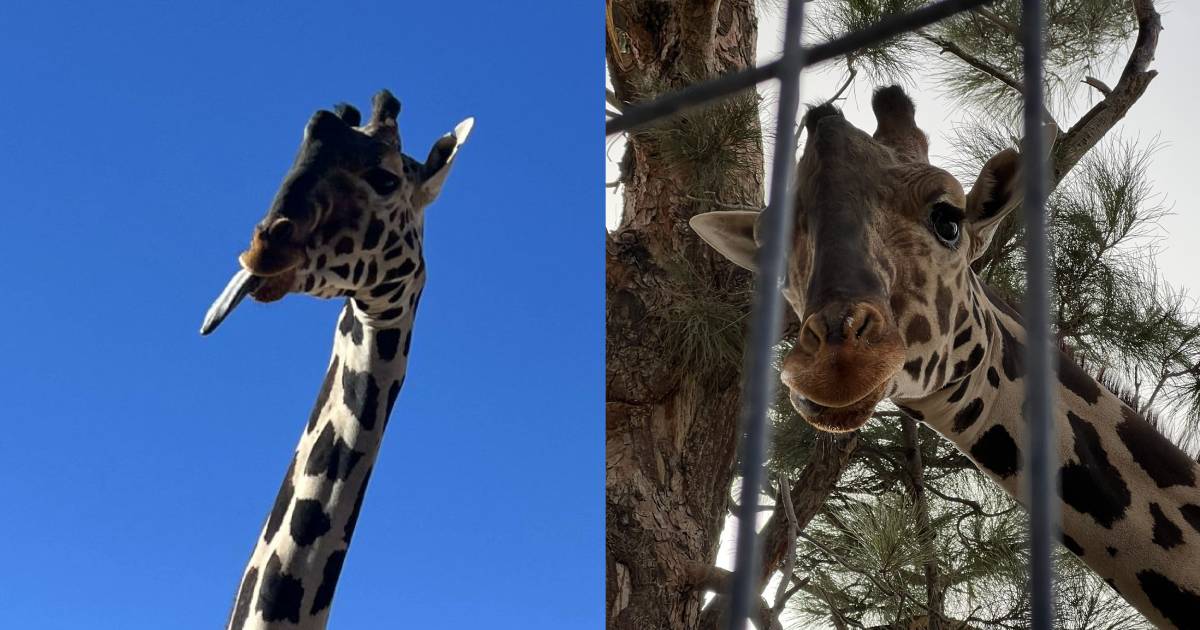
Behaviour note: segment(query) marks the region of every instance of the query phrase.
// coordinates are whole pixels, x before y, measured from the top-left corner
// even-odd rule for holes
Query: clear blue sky
[[[86,8],[44,1],[0,8],[0,205],[3,209],[0,397],[2,401],[0,538],[5,548],[0,581],[0,627],[40,629],[213,629],[223,624],[241,573],[322,381],[340,304],[296,296],[271,305],[245,304],[209,339],[196,334],[203,314],[236,267],[235,259],[289,166],[309,115],[344,99],[368,111],[371,94],[387,86],[403,101],[400,125],[405,148],[422,160],[434,140],[470,114],[478,120],[440,199],[426,215],[428,285],[418,315],[408,378],[394,413],[334,604],[331,628],[599,628],[603,602],[602,323],[602,197],[595,184],[601,165],[602,5],[594,2],[389,2],[299,3],[98,3]]]

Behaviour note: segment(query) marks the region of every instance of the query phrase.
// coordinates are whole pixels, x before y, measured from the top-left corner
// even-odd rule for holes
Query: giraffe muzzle
[[[793,406],[805,419],[818,428],[827,431],[847,431],[857,428],[866,422],[877,403],[882,399],[888,383],[902,367],[905,348],[892,319],[884,315],[884,310],[870,301],[832,302],[806,318],[794,348],[783,360],[781,379],[788,388]]]

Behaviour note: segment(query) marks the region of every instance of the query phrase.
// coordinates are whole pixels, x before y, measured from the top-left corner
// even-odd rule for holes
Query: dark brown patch
[[[984,351],[982,345],[976,345],[969,355],[967,359],[963,361],[959,361],[956,365],[951,380],[961,378],[975,370],[981,362],[984,355]]]
[[[1110,462],[1094,426],[1068,410],[1067,414],[1074,438],[1074,453],[1079,462],[1065,464],[1060,470],[1060,491],[1063,501],[1081,513],[1089,515],[1101,526],[1111,529],[1113,524],[1124,517],[1130,504],[1131,494],[1119,471]]]
[[[956,315],[954,327],[956,330],[962,327],[965,323],[969,315],[968,311],[965,304],[960,304]]]
[[[1007,329],[1003,324],[999,326],[1002,339],[1002,366],[1006,378],[1011,381],[1025,376],[1024,347]]]
[[[931,377],[937,367],[939,359],[939,355],[936,351],[930,359],[926,367],[924,375],[924,382],[927,387]]]
[[[982,466],[993,472],[1002,478],[1007,478],[1019,471],[1021,462],[1020,450],[1010,434],[1002,425],[995,425],[985,431],[970,449],[971,456]]]
[[[1069,357],[1061,354],[1058,358],[1058,377],[1063,386],[1074,393],[1089,404],[1094,404],[1098,401],[1100,394],[1100,386],[1081,368]]]
[[[1063,533],[1062,536],[1062,543],[1067,549],[1077,556],[1084,556],[1084,550],[1081,545],[1067,534]]]
[[[979,418],[984,407],[983,401],[979,398],[975,398],[964,407],[957,412],[954,418],[953,430],[956,432],[962,432],[974,424]]]
[[[302,547],[311,545],[328,532],[331,526],[331,521],[329,516],[325,511],[320,501],[313,499],[300,499],[294,504],[290,526],[290,534],[297,545]]]
[[[907,326],[905,333],[905,340],[907,344],[922,343],[930,341],[932,337],[931,329],[928,319],[919,314],[914,316]]]
[[[339,357],[334,356],[328,368],[322,384],[319,391],[318,396],[310,415],[306,429],[306,433],[312,433],[329,397],[337,370],[339,365]]]
[[[1169,621],[1180,628],[1194,627],[1200,607],[1200,596],[1195,593],[1180,586],[1165,576],[1153,570],[1148,569],[1137,573],[1139,584],[1155,608]]]
[[[1169,520],[1157,503],[1150,503],[1149,507],[1153,522],[1153,542],[1164,549],[1169,549],[1183,543],[1182,532],[1179,527]]]
[[[950,334],[950,317],[952,305],[952,295],[950,289],[943,284],[939,277],[935,303],[935,308],[938,316],[939,328],[942,334]]]
[[[263,541],[269,545],[281,525],[294,495],[294,487],[292,479],[296,463],[294,456],[285,475],[271,512],[266,523],[263,534]]]
[[[1190,504],[1184,504],[1178,509],[1187,523],[1200,534],[1200,505]]]
[[[299,579],[284,572],[278,554],[272,554],[265,571],[260,585],[257,608],[262,613],[263,619],[269,622],[287,620],[298,624],[300,616],[300,606],[303,599],[304,587]]]
[[[1107,554],[1111,557],[1115,557],[1119,551],[1115,548],[1107,545],[1106,550]]]
[[[948,403],[956,403],[963,398],[970,385],[970,379],[964,379],[947,400]]]
[[[254,587],[257,581],[258,571],[258,567],[251,567],[246,573],[240,586],[233,611],[228,626],[229,630],[241,630],[243,629],[249,613]]]
[[[916,289],[922,289],[927,281],[927,277],[923,270],[919,267],[913,267],[911,277],[912,286]]]
[[[920,382],[920,378],[922,362],[923,360],[919,357],[910,361],[909,361],[904,364],[903,368],[915,382]]]
[[[1000,383],[999,379],[999,375],[994,367],[989,367],[987,371],[987,379],[990,385],[995,388],[998,388]]]
[[[346,550],[339,550],[332,553],[327,560],[322,572],[322,580],[315,593],[313,602],[310,611],[310,615],[316,615],[330,605],[344,562],[346,554]]]
[[[1122,406],[1123,421],[1117,425],[1117,434],[1138,464],[1153,480],[1161,489],[1174,485],[1194,485],[1196,481],[1194,464],[1185,454],[1127,406]]]

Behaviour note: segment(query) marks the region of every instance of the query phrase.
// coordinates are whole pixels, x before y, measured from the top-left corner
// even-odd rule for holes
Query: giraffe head
[[[201,332],[208,335],[247,294],[262,302],[276,301],[289,293],[304,293],[320,297],[350,297],[369,314],[387,321],[413,305],[397,303],[402,299],[414,300],[423,280],[422,236],[424,207],[438,196],[458,149],[471,130],[473,119],[468,119],[434,143],[424,164],[402,153],[397,121],[401,103],[385,89],[374,97],[371,116],[364,125],[357,109],[342,103],[335,111],[319,110],[307,122],[299,152],[264,218],[254,227],[248,248],[238,258],[241,268],[208,312]]]
[[[1018,204],[1021,190],[1020,155],[1008,148],[986,161],[969,195],[951,174],[928,163],[928,138],[915,124],[913,103],[899,86],[877,89],[872,104],[878,127],[872,136],[853,126],[830,104],[811,109],[806,117],[807,140],[798,167],[795,228],[783,293],[802,325],[795,345],[783,360],[781,375],[794,408],[815,427],[830,431],[850,431],[864,424],[880,399],[918,399],[946,385],[960,371],[974,368],[984,352],[969,344],[954,344],[971,311],[974,281],[969,264],[984,252],[1000,220]],[[759,212],[713,212],[695,216],[690,223],[705,241],[736,264],[753,270]]]

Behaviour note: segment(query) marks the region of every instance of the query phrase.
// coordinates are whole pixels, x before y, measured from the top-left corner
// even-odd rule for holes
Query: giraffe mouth
[[[819,430],[836,433],[848,432],[858,429],[868,421],[877,404],[884,398],[888,383],[884,383],[858,400],[844,406],[832,407],[815,403],[793,390],[789,390],[789,400],[793,407],[802,418]]]

